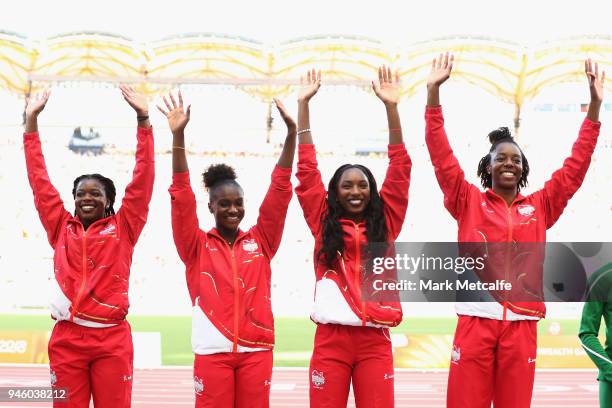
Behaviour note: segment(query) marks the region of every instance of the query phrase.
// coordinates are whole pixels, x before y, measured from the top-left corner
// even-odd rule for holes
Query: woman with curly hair
[[[182,97],[179,91],[177,103],[172,95],[164,99],[166,109],[158,108],[166,116],[173,135],[172,158],[173,181],[169,189],[171,200],[173,236],[178,253],[186,268],[186,277],[193,308],[192,327],[192,347],[194,354],[194,380],[196,407],[225,408],[268,408],[272,370],[272,350],[274,346],[274,323],[271,306],[271,260],[280,246],[288,205],[292,196],[291,171],[295,149],[296,125],[280,101],[274,101],[287,127],[287,134],[281,155],[272,173],[270,187],[260,207],[256,224],[245,231],[239,228],[245,212],[243,191],[232,168],[225,164],[212,165],[203,174],[204,185],[208,192],[208,208],[215,220],[215,227],[208,231],[201,230],[196,212],[196,199],[190,185],[190,178],[185,151],[184,130],[190,118],[190,105],[184,110]]]
[[[546,230],[551,228],[561,215],[568,202],[583,182],[599,135],[599,111],[602,103],[605,74],[599,74],[597,64],[585,60],[585,72],[588,80],[591,100],[588,111],[570,155],[540,190],[523,197],[521,190],[526,186],[530,167],[522,150],[506,128],[496,129],[488,135],[491,146],[479,162],[477,174],[485,191],[467,181],[447,139],[438,88],[450,77],[454,56],[447,54],[433,60],[431,72],[427,81],[426,142],[437,179],[444,196],[444,205],[458,224],[458,243],[510,243],[509,248],[515,248],[524,243],[546,243]],[[537,342],[537,321],[545,317],[546,307],[540,299],[532,301],[514,296],[501,298],[488,302],[456,302],[456,311],[459,316],[454,338],[448,382],[447,406],[451,408],[489,408],[492,401],[495,408],[526,408],[530,406],[534,379]],[[521,276],[516,282],[535,279],[541,284],[541,276]],[[515,267],[505,272],[514,275],[524,272]]]
[[[299,137],[297,178],[299,182],[296,192],[307,223],[315,239],[314,255],[316,283],[314,307],[310,317],[317,325],[313,353],[310,364],[310,407],[343,407],[347,404],[349,389],[352,379],[356,407],[394,407],[393,356],[388,328],[398,325],[403,317],[399,301],[371,302],[365,292],[369,292],[364,284],[365,267],[376,253],[381,253],[386,245],[394,242],[401,230],[407,208],[411,163],[403,142],[400,119],[397,106],[399,101],[399,76],[383,66],[379,70],[379,83],[372,83],[374,91],[386,108],[389,131],[389,165],[385,180],[379,193],[376,181],[368,167],[355,164],[345,164],[336,170],[326,190],[319,171],[310,127],[309,101],[317,92],[321,83],[320,72],[308,71],[306,82],[298,97],[298,133]]]
[[[126,86],[121,86],[123,97],[136,112],[138,125],[137,134],[136,163],[132,180],[126,188],[120,209],[115,212],[114,207],[116,191],[113,181],[97,173],[81,175],[74,180],[72,192],[75,208],[74,215],[67,211],[59,194],[50,181],[41,147],[37,118],[48,102],[49,92],[42,93],[41,97],[28,99],[25,115],[24,149],[29,182],[33,190],[35,205],[54,252],[54,296],[50,303],[52,317],[57,320],[48,345],[52,386],[68,390],[68,401],[55,400],[54,407],[88,407],[92,397],[96,408],[130,407],[131,400],[133,361],[133,347],[130,327],[126,319],[129,304],[128,293],[130,269],[134,248],[147,219],[149,203],[152,195],[154,176],[153,134],[148,115],[148,105],[145,97]]]

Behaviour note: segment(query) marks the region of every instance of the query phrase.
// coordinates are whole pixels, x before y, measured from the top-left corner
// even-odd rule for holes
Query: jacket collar
[[[485,192],[485,193],[489,199],[501,200],[502,201],[507,205],[507,204],[503,198],[494,192],[491,188],[487,188]],[[524,196],[519,192],[512,203],[509,205],[511,206],[514,204],[519,202],[525,199],[525,196]]]
[[[206,233],[209,236],[213,236],[223,241],[224,242],[226,242],[222,235],[219,232],[216,228],[217,227],[214,227]],[[244,230],[243,232],[239,227],[238,232],[236,238],[234,242],[234,245],[247,234]]]

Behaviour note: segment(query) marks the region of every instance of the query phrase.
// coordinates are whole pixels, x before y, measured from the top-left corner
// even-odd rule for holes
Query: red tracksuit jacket
[[[322,261],[317,262],[317,255],[322,245],[322,229],[321,220],[327,210],[327,193],[321,178],[316,158],[315,146],[311,144],[300,144],[298,148],[298,169],[296,175],[299,181],[296,192],[307,223],[315,239],[314,253],[316,282],[314,309],[311,315],[312,320],[318,323],[330,323],[360,326],[396,326],[403,320],[400,302],[362,302],[361,274],[357,272],[365,262],[361,250],[367,243],[365,221],[357,224],[347,219],[339,219],[343,231],[345,250],[334,263],[331,269]],[[380,195],[385,205],[384,212],[388,234],[388,242],[394,242],[401,231],[408,204],[408,192],[410,181],[411,161],[404,144],[388,145],[389,164],[384,182],[380,191]]]
[[[35,205],[54,251],[54,267],[56,282],[67,300],[61,307],[53,309],[54,300],[52,300],[52,316],[59,320],[69,319],[88,326],[88,321],[97,324],[115,324],[125,319],[129,307],[128,294],[130,268],[134,247],[147,219],[148,207],[152,195],[154,176],[154,146],[152,130],[138,127],[137,138],[136,163],[132,180],[126,188],[121,206],[115,215],[93,222],[86,231],[78,218],[70,214],[65,208],[58,192],[50,182],[37,132],[24,134],[24,148],[28,178],[33,192]]]
[[[510,206],[490,189],[483,192],[476,186],[466,181],[462,170],[449,144],[444,127],[442,107],[426,107],[426,142],[438,182],[444,195],[444,205],[458,224],[458,242],[546,242],[546,230],[554,225],[562,213],[568,202],[581,185],[590,164],[591,157],[596,145],[601,123],[595,123],[586,118],[581,126],[578,138],[574,144],[570,155],[559,170],[555,171],[542,189],[527,196],[519,194]],[[508,301],[503,304],[503,320],[506,316],[506,308],[517,314],[528,316],[543,318],[546,310],[543,302],[516,302]]]
[[[271,272],[270,263],[280,244],[287,210],[292,194],[291,169],[276,166],[272,174],[272,182],[260,207],[257,223],[247,231],[240,230],[232,249],[214,228],[207,232],[200,230],[196,210],[196,200],[190,185],[188,172],[175,173],[169,190],[171,198],[173,236],[179,256],[186,266],[186,279],[194,311],[192,338],[193,351],[197,354],[212,354],[220,352],[251,351],[274,348],[274,324],[270,300]],[[201,329],[204,324],[209,325],[206,330]]]

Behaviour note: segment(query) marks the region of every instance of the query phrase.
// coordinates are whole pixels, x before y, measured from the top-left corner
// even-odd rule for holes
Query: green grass
[[[162,349],[162,365],[191,365],[193,361],[190,341],[191,329],[191,316],[131,316],[128,318],[133,331],[144,332],[160,332]],[[316,325],[306,318],[275,317],[276,338],[275,355],[274,362],[275,366],[308,366]],[[393,329],[391,333],[422,334],[453,334],[457,318],[412,318],[408,317],[401,325]],[[52,329],[54,322],[51,318],[45,315],[0,315],[0,331],[47,331]],[[575,320],[553,320],[561,325],[562,333],[577,333],[579,321]],[[543,320],[539,325],[539,334],[548,334],[548,325],[552,320]]]

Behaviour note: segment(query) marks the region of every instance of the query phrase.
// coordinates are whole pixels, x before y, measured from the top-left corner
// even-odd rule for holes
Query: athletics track
[[[598,407],[598,387],[595,370],[537,370],[536,375],[532,408],[581,408]],[[190,367],[171,367],[156,369],[135,369],[134,374],[134,384],[132,400],[132,408],[194,407],[193,386]],[[397,408],[434,408],[445,407],[446,370],[431,371],[407,370],[396,369],[395,377],[395,399]],[[274,368],[271,396],[271,408],[279,408],[308,407],[308,378],[307,370],[303,368]],[[44,365],[0,365],[0,386],[49,386],[49,374],[48,367]],[[0,407],[10,407],[29,408],[50,406],[50,403],[0,403]],[[355,407],[350,396],[348,407]]]

